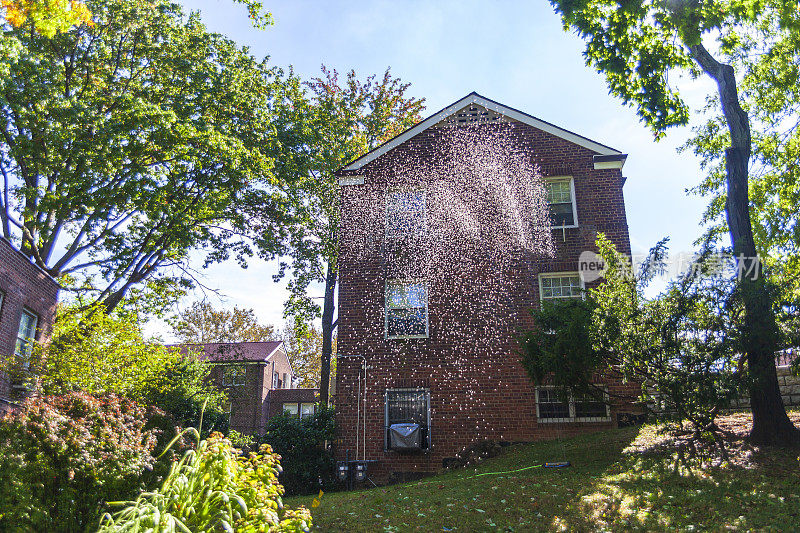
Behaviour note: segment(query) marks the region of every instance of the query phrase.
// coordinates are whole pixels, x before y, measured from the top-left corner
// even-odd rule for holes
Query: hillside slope
[[[732,444],[731,464],[675,470],[676,458],[674,443],[659,437],[654,426],[607,431],[563,440],[508,447],[504,454],[478,466],[439,475],[417,482],[359,491],[325,494],[319,507],[313,510],[316,530],[358,532],[403,531],[558,531],[637,530],[660,531],[741,530],[797,531],[800,526],[800,465],[797,450],[757,450],[740,442]],[[509,473],[502,473],[551,461],[570,460],[572,468],[533,468]],[[729,427],[744,432],[749,421],[746,415],[733,415],[726,420]],[[288,505],[310,504],[311,498],[287,498]],[[793,413],[796,424],[800,415]]]

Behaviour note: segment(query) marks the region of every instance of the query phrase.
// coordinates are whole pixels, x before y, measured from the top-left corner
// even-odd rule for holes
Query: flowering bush
[[[284,491],[278,480],[280,456],[273,454],[269,445],[262,445],[259,452],[243,457],[223,435],[215,431],[208,439],[200,441],[195,450],[187,451],[181,460],[174,463],[170,472],[159,489],[141,494],[136,501],[127,503],[124,508],[112,516],[107,515],[101,524],[100,533],[114,533],[126,531],[158,531],[165,532],[182,531],[205,532],[215,531],[260,532],[289,532],[310,531],[311,515],[307,509],[289,510],[284,508],[281,499]]]
[[[157,412],[143,408],[133,402],[113,396],[97,398],[84,393],[70,393],[62,396],[47,396],[27,400],[20,409],[8,415],[0,425],[0,530],[63,532],[83,531],[100,516],[103,503],[108,500],[129,498],[136,494],[152,476],[155,459],[152,454],[157,445],[158,430],[150,428],[149,421]]]

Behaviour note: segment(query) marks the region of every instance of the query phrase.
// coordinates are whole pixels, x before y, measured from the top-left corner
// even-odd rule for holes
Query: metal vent
[[[472,124],[501,122],[506,122],[509,120],[502,114],[488,109],[482,106],[474,104],[471,104],[450,115],[437,124],[438,126],[468,125]]]

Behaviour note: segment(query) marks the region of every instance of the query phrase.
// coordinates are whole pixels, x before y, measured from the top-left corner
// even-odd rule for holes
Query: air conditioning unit
[[[390,449],[399,451],[408,450],[420,450],[422,447],[423,434],[420,425],[415,423],[400,423],[389,426],[389,445]]]

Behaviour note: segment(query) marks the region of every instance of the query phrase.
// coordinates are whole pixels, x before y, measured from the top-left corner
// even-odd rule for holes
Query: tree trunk
[[[754,444],[783,445],[800,445],[800,432],[788,418],[780,393],[775,362],[778,332],[769,291],[754,242],[749,207],[748,178],[748,165],[751,151],[750,119],[739,103],[734,68],[715,60],[702,45],[689,46],[693,57],[701,68],[717,83],[720,102],[731,137],[731,146],[725,151],[727,196],[726,203],[726,216],[739,276],[739,288],[745,309],[743,347],[746,353],[749,371],[749,391],[753,421],[750,439]]]
[[[330,374],[334,323],[333,319],[335,307],[335,289],[338,277],[335,263],[328,262],[326,275],[325,286],[324,300],[322,316],[322,348],[321,363],[320,386],[320,403],[325,406],[329,404]]]

